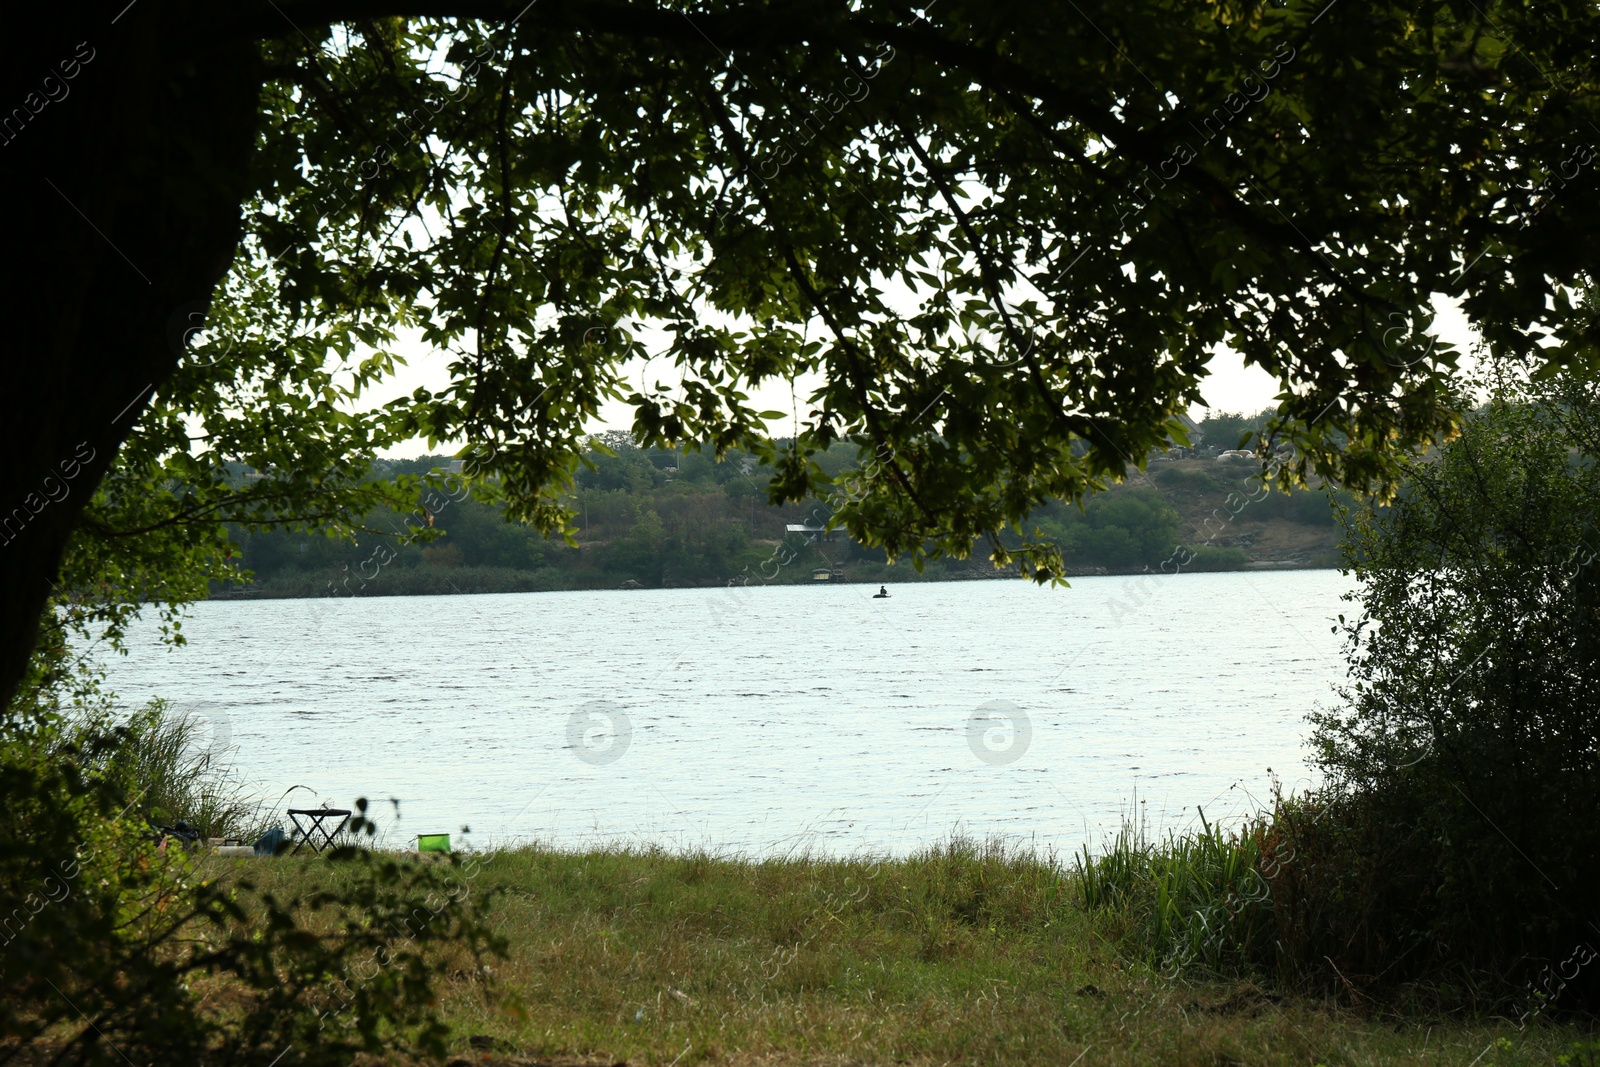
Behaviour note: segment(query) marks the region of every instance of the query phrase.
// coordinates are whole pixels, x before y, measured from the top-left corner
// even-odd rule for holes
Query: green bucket
[[[418,852],[435,852],[446,853],[450,852],[450,839],[448,834],[429,834],[418,836]]]

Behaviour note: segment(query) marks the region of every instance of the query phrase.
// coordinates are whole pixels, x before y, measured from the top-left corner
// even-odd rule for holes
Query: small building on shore
[[[785,528],[786,535],[798,533],[805,537],[814,544],[827,543],[833,542],[835,538],[835,531],[829,530],[823,525],[819,524],[803,523],[799,524],[787,524]]]

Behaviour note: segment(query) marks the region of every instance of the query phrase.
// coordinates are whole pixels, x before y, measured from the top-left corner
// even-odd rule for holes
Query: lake
[[[108,657],[109,686],[130,705],[159,694],[206,719],[212,748],[231,754],[245,783],[279,809],[373,798],[387,843],[401,846],[418,833],[448,832],[471,847],[531,840],[562,847],[647,843],[750,855],[904,853],[955,834],[1000,835],[1064,855],[1101,840],[1137,811],[1159,830],[1239,817],[1270,801],[1269,767],[1289,787],[1306,785],[1306,713],[1331,704],[1344,672],[1338,636],[1329,630],[1353,579],[1325,570],[1077,578],[1070,589],[1039,588],[1021,580],[905,584],[880,600],[864,585],[207,602],[196,605],[184,626],[187,647],[160,646],[153,623],[135,632],[129,657]]]

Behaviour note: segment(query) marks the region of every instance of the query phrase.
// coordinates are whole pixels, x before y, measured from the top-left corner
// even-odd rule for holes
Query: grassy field
[[[509,959],[492,961],[487,974],[453,970],[444,1004],[462,1059],[475,1063],[784,1064],[1048,1063],[1053,1064],[1389,1064],[1487,1065],[1600,1063],[1594,1052],[1571,1052],[1594,1033],[1583,1024],[1538,1022],[1520,1030],[1504,1020],[1395,1016],[1358,1001],[1338,1003],[1282,995],[1243,981],[1170,981],[1125,956],[1125,932],[1114,913],[1086,910],[1075,874],[1000,846],[957,841],[905,860],[746,860],[642,850],[572,853],[532,848],[471,857],[455,871],[472,893],[498,893],[497,926],[510,943]],[[245,870],[263,887],[284,890],[340,878],[340,865],[316,857],[212,862],[222,876]]]

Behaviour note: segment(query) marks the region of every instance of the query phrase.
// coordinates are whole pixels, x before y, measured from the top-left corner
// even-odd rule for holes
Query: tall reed
[[[1270,959],[1273,943],[1273,906],[1270,887],[1262,872],[1264,820],[1253,820],[1237,831],[1225,831],[1207,821],[1201,812],[1201,830],[1180,835],[1169,831],[1164,842],[1152,842],[1143,827],[1127,821],[1098,857],[1085,846],[1078,856],[1076,873],[1084,906],[1091,910],[1121,914],[1124,946],[1142,961],[1172,975],[1192,970],[1217,975],[1246,971]]]
[[[236,749],[206,742],[205,721],[195,713],[178,711],[167,701],[157,699],[132,713],[125,722],[114,724],[100,718],[80,719],[71,725],[76,751],[90,763],[84,770],[117,784],[130,801],[130,809],[156,824],[171,825],[181,819],[197,830],[201,837],[234,838],[253,842],[271,820],[256,798],[239,782],[232,761]],[[91,735],[103,735],[106,744],[82,744]]]

